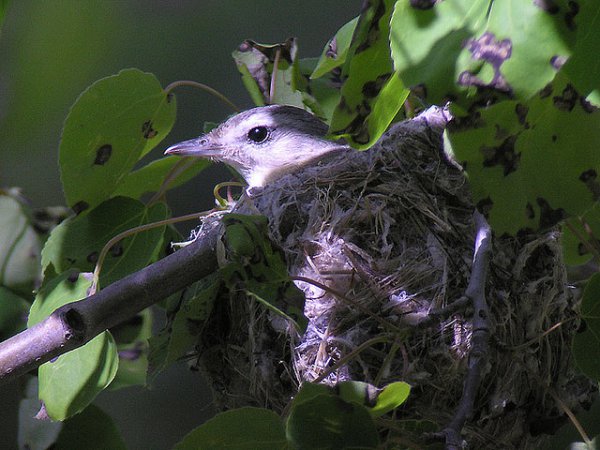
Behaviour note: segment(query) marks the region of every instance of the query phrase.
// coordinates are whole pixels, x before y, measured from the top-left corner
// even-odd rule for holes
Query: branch
[[[0,343],[0,383],[5,383],[30,371],[53,358],[82,346],[100,333],[134,316],[141,311],[213,272],[217,266],[215,247],[220,228],[216,227],[185,247],[155,263],[108,286],[98,293],[82,300],[64,305],[56,310],[45,320],[22,332]]]
[[[444,440],[446,450],[463,449],[461,431],[467,419],[472,416],[474,403],[481,379],[481,371],[486,362],[490,330],[488,320],[489,312],[485,296],[485,290],[491,244],[491,230],[485,218],[479,213],[475,211],[474,218],[477,230],[471,276],[465,295],[471,300],[474,308],[472,323],[472,331],[471,348],[469,356],[467,373],[461,398],[454,416],[450,422],[438,436]]]

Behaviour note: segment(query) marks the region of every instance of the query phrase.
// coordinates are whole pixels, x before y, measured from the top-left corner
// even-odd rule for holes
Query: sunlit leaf
[[[40,366],[38,370],[39,382],[39,396],[44,402],[47,413],[53,420],[63,420],[81,411],[105,388],[109,385],[116,373],[118,365],[117,347],[110,333],[103,332],[83,346],[60,356],[56,359]],[[46,282],[39,291],[32,306],[28,323],[29,328],[41,321],[56,309],[65,304],[85,298],[91,283],[91,274],[80,274],[75,271],[68,271]]]
[[[510,95],[522,101],[529,98],[551,81],[560,65],[570,54],[576,35],[575,28],[569,26],[565,16],[569,10],[565,1],[541,2],[510,0],[491,2],[487,0],[448,0],[434,3],[430,9],[420,9],[407,1],[397,2],[391,24],[390,39],[394,66],[407,86],[414,88],[429,103],[444,104],[449,98],[465,106],[480,98],[476,93],[478,88],[482,89],[481,95],[491,97]]]
[[[378,0],[369,3],[362,11],[342,72],[344,83],[341,89],[341,99],[333,114],[330,126],[330,133],[338,137],[343,137],[352,145],[358,148],[367,148],[375,142],[388,127],[402,106],[408,94],[400,77],[395,73],[391,62],[388,36],[390,31],[389,24],[395,0]]]

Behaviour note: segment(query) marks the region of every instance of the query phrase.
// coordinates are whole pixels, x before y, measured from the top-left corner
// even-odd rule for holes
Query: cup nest
[[[214,389],[216,405],[225,409],[253,405],[283,411],[303,381],[318,381],[330,384],[346,380],[364,381],[379,387],[401,379],[413,386],[407,402],[393,414],[400,428],[406,419],[429,421],[442,429],[452,418],[463,392],[472,337],[472,306],[464,297],[471,272],[475,235],[472,202],[464,173],[443,153],[442,134],[446,121],[443,110],[431,109],[417,118],[394,125],[369,152],[350,151],[330,156],[318,164],[286,176],[266,188],[253,190],[238,202],[233,212],[265,215],[269,220],[269,239],[283,251],[291,275],[305,296],[305,313],[310,325],[301,337],[291,327],[254,300],[229,291],[216,305],[198,343],[199,365]],[[553,433],[567,419],[557,399],[573,411],[590,405],[597,388],[576,371],[569,346],[580,325],[577,298],[567,281],[558,230],[540,233],[515,237],[494,236],[485,290],[489,311],[490,341],[472,416],[463,429],[463,435],[473,448],[536,448],[544,433]]]

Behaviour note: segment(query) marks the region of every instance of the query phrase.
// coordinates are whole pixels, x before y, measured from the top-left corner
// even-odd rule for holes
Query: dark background
[[[253,2],[242,0],[172,1],[12,0],[0,36],[0,187],[19,186],[34,207],[63,204],[58,167],[58,146],[62,125],[70,107],[84,89],[98,79],[131,67],[154,73],[164,86],[173,81],[187,79],[203,82],[222,92],[244,108],[253,106],[245,91],[230,54],[246,38],[268,43],[281,42],[292,36],[298,37],[300,57],[315,57],[338,28],[359,13],[361,0],[311,0],[295,1],[265,0]],[[168,449],[188,432],[213,414],[208,391],[198,374],[190,373],[183,364],[166,371],[150,389],[135,388],[103,393],[96,403],[114,417],[130,449]],[[204,121],[220,121],[232,113],[216,99],[191,87],[175,90],[178,104],[178,120],[171,135],[151,153],[151,158],[159,158],[167,145],[199,135]],[[230,177],[223,168],[215,166],[203,172],[195,181],[171,193],[168,199],[176,214],[209,209],[213,204],[211,186]],[[0,387],[0,450],[16,448],[17,414],[19,382]]]

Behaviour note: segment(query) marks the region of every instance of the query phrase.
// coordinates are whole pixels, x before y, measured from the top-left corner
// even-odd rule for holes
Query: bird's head
[[[224,162],[238,171],[250,187],[263,186],[277,178],[300,168],[330,153],[350,148],[343,143],[326,140],[327,125],[310,113],[302,109],[290,106],[278,105],[271,105],[248,110],[232,117],[208,133],[197,138],[173,145],[166,150],[165,154],[172,155],[204,157]]]

